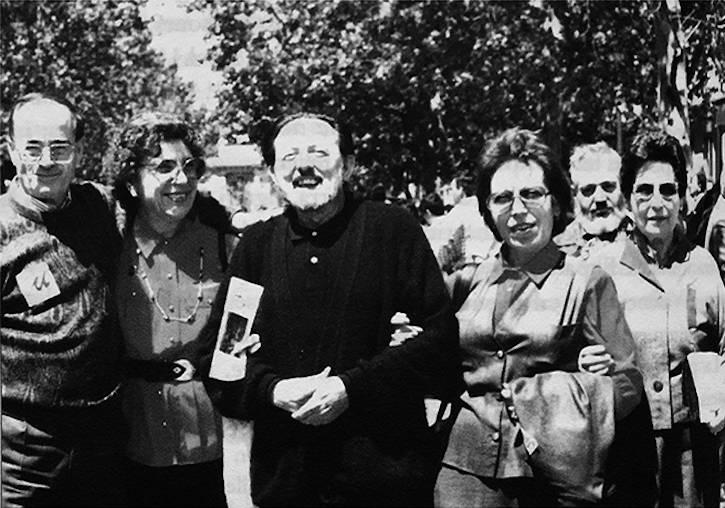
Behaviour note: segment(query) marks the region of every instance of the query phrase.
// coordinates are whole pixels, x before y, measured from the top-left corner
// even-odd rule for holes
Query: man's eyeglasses
[[[516,196],[511,190],[508,190],[492,194],[487,198],[487,206],[492,213],[502,213],[510,210],[514,202]],[[542,187],[532,187],[530,188],[523,188],[518,191],[518,196],[526,207],[539,207],[543,205],[546,197],[550,192]]]
[[[674,198],[677,194],[678,188],[676,183],[672,182],[667,182],[659,184],[659,194],[664,198],[670,200]],[[647,200],[652,199],[655,187],[655,185],[648,183],[644,183],[636,186],[634,192],[640,199]]]
[[[617,190],[618,185],[616,181],[605,181],[597,184],[589,184],[579,187],[579,191],[583,196],[588,197],[592,196],[595,192],[597,187],[600,187],[605,193],[610,194]]]
[[[204,161],[201,159],[196,157],[187,159],[181,164],[181,168],[187,176],[196,178],[196,177],[200,176],[204,168]],[[179,165],[178,160],[166,159],[159,162],[156,166],[152,168],[153,172],[159,175],[166,175],[172,173]]]
[[[51,162],[58,163],[68,163],[72,158],[76,149],[73,144],[64,142],[55,142],[47,144],[42,143],[30,142],[20,152],[21,157],[25,162],[32,163],[37,163],[42,159],[46,149],[48,150],[48,157]]]

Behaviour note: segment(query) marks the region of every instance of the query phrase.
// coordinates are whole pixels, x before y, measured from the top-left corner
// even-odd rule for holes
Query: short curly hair
[[[648,162],[663,162],[672,166],[680,198],[684,198],[687,187],[687,170],[684,150],[678,140],[673,136],[668,134],[662,129],[658,127],[649,127],[637,133],[633,139],[623,161],[620,175],[622,191],[628,200],[631,196],[637,174],[644,164]]]
[[[339,139],[338,143],[340,152],[342,156],[354,155],[354,143],[351,131],[346,123],[326,115],[306,112],[302,112],[282,117],[275,121],[268,119],[262,119],[252,126],[250,133],[250,139],[259,145],[261,150],[264,161],[270,168],[274,168],[275,156],[274,142],[282,128],[293,121],[303,118],[319,119],[329,124],[339,134]]]
[[[485,145],[478,158],[478,185],[476,193],[479,205],[479,210],[483,217],[485,222],[497,240],[501,242],[502,238],[496,227],[495,221],[487,205],[487,200],[491,192],[491,180],[496,171],[505,163],[513,160],[517,160],[525,163],[535,163],[542,167],[544,182],[558,205],[558,212],[554,219],[552,237],[564,231],[572,210],[572,199],[570,186],[567,176],[556,162],[551,150],[543,143],[538,134],[530,130],[515,127],[506,130]]]
[[[115,175],[113,183],[114,194],[124,208],[128,209],[137,205],[137,199],[132,196],[128,189],[128,184],[135,182],[139,171],[148,158],[157,157],[161,152],[160,142],[165,141],[182,141],[193,156],[203,160],[203,150],[192,127],[178,117],[158,112],[146,112],[134,118],[120,130],[114,138],[109,149],[110,153],[107,159],[109,173]],[[197,174],[198,178],[204,173],[206,166],[202,164]]]

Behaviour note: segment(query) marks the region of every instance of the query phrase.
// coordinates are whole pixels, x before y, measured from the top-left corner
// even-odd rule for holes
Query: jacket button
[[[495,352],[497,353],[496,354],[497,358],[502,359],[504,356],[504,352],[503,350],[499,350]]]
[[[499,432],[495,432],[491,434],[491,438],[493,442],[498,442],[500,439],[500,434]]]
[[[664,386],[662,382],[658,380],[656,381],[654,381],[653,386],[654,390],[659,393],[660,392],[663,390]]]

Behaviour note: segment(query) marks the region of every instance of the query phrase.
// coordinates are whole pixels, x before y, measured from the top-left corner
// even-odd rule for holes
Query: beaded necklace
[[[159,302],[157,297],[150,283],[148,275],[140,266],[141,248],[136,248],[136,265],[133,266],[133,271],[138,273],[140,277],[144,282],[148,290],[148,297],[154,304],[160,313],[165,322],[172,321],[186,323],[193,323],[200,305],[203,299],[202,283],[204,271],[204,250],[202,246],[199,249],[199,276],[197,282],[197,290],[196,303],[192,311],[185,318],[171,316],[167,314],[163,307]]]

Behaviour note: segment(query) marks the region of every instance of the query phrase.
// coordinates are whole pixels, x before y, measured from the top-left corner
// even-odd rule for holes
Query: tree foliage
[[[410,2],[405,1],[253,0],[242,2],[195,0],[193,8],[210,10],[215,20],[209,31],[215,41],[208,57],[224,72],[225,85],[219,96],[218,122],[243,132],[252,120],[310,108],[347,118],[358,138],[358,160],[373,171],[376,180],[398,185],[411,181],[430,187],[436,175],[447,177],[457,170],[470,168],[485,139],[497,130],[516,125],[541,130],[545,138],[563,160],[573,144],[604,139],[616,146],[618,129],[623,137],[645,119],[656,119],[657,56],[655,52],[656,29],[662,20],[664,2],[533,1],[529,2],[432,1]],[[690,95],[701,97],[709,68],[716,68],[723,74],[722,52],[725,3],[714,1],[683,2],[683,18],[690,41]]]
[[[103,154],[112,130],[142,109],[155,108],[187,114],[189,102],[189,89],[176,78],[174,68],[165,65],[160,54],[150,49],[151,34],[139,11],[141,2],[80,0],[56,2],[2,0],[0,4],[2,57],[2,73],[0,77],[0,101],[4,122],[8,120],[9,110],[16,99],[29,92],[42,91],[64,96],[74,104],[87,121],[84,161],[78,172],[82,178],[99,179]]]

